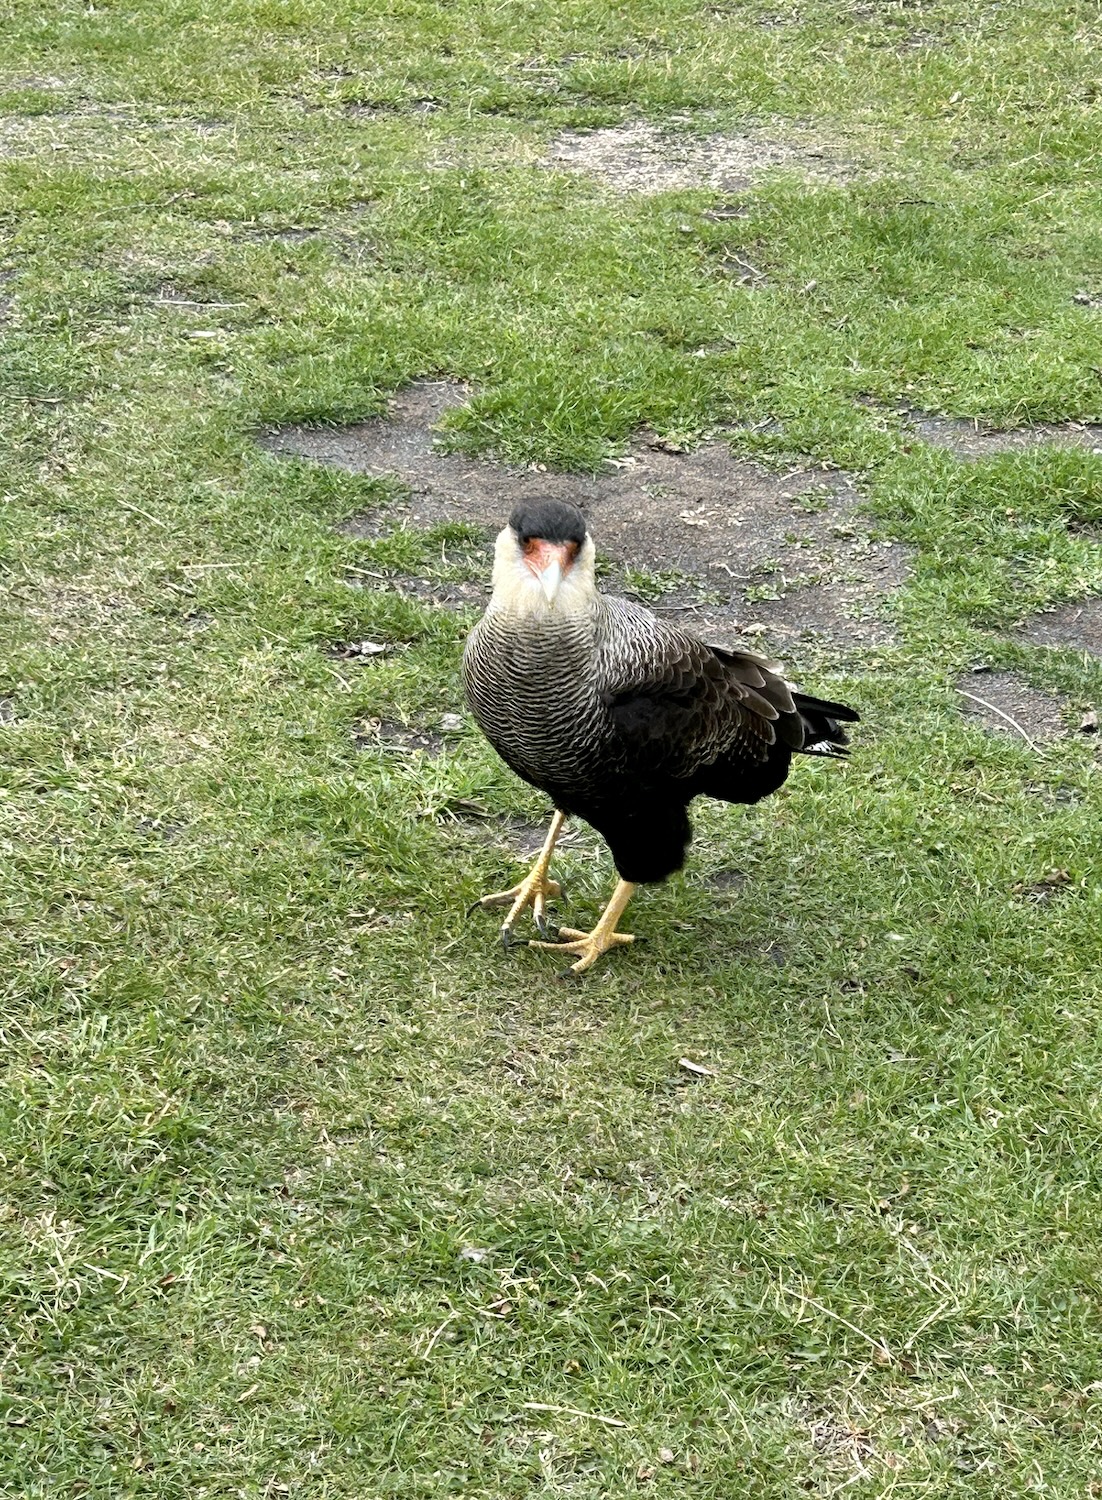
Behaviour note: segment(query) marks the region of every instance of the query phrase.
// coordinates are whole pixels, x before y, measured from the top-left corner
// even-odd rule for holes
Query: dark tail
[[[860,717],[857,711],[845,705],[812,697],[797,692],[792,694],[794,704],[801,717],[804,729],[804,742],[801,748],[803,753],[843,759],[848,753],[849,737],[837,721],[858,722]]]

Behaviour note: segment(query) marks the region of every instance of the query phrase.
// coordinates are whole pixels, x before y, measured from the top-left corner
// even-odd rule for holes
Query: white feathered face
[[[563,613],[589,606],[595,593],[595,548],[579,512],[573,511],[567,525],[560,514],[568,508],[534,506],[523,512],[516,512],[496,539],[493,578],[495,603],[525,613]]]

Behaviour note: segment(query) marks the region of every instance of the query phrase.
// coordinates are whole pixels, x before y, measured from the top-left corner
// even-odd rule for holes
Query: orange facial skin
[[[524,545],[524,559],[526,564],[537,577],[553,562],[557,562],[564,577],[573,564],[579,550],[577,542],[554,543],[538,538],[531,538]]]

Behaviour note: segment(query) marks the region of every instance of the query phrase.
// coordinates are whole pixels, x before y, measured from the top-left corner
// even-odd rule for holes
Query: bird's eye
[[[574,541],[562,542],[549,542],[542,538],[537,537],[521,538],[526,557],[538,556],[544,553],[548,548],[558,551],[562,551],[571,563],[575,560],[580,549],[580,544]]]
[[[553,562],[558,565],[562,574],[566,574],[572,568],[579,551],[579,544],[574,541],[551,541],[538,537],[522,539],[523,559],[528,568],[538,575],[542,574]]]

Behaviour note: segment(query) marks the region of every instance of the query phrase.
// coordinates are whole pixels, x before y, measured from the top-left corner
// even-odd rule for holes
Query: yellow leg
[[[530,942],[529,946],[567,954],[578,954],[578,960],[565,972],[578,975],[585,971],[604,953],[613,947],[628,944],[634,940],[633,935],[621,933],[616,930],[617,924],[630,900],[635,888],[634,884],[621,879],[618,884],[592,932],[588,933],[565,927],[559,929],[560,937],[568,938],[567,942]]]
[[[474,903],[470,910],[502,905],[510,907],[501,929],[502,942],[507,948],[510,944],[513,926],[525,908],[530,905],[538,929],[543,933],[547,932],[546,905],[547,899],[558,897],[562,892],[558,882],[546,877],[555,844],[566,822],[566,815],[556,810],[543,846],[531,870],[524,880],[508,890],[487,895]]]

